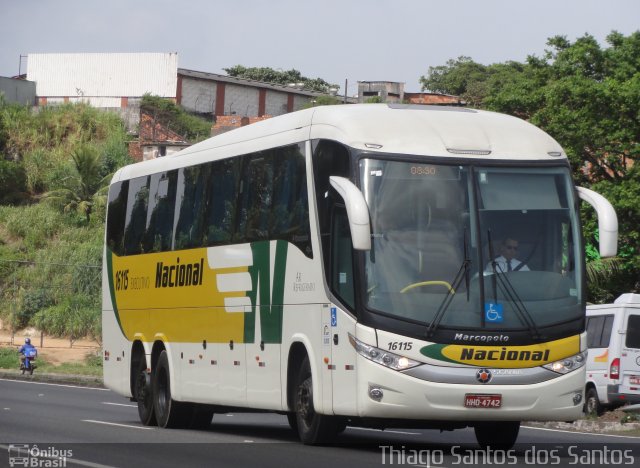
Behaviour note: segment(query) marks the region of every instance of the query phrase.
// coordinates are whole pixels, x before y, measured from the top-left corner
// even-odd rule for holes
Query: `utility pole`
[[[345,87],[343,103],[346,104],[347,102],[347,95],[348,79],[345,79]]]

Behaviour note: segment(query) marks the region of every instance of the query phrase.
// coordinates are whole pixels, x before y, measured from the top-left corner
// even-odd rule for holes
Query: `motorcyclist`
[[[28,354],[34,354],[30,357],[33,359],[37,356],[37,352],[36,348],[32,345],[29,336],[25,340],[25,344],[21,346],[18,350],[20,356],[21,368],[24,364],[25,359]]]

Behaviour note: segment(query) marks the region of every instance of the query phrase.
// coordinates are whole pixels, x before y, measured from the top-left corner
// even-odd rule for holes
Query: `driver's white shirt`
[[[501,255],[495,259],[496,267],[496,271],[500,273],[508,272],[507,258]],[[512,271],[530,271],[527,265],[518,260],[514,258],[511,261],[511,265]],[[493,272],[493,262],[489,262],[485,268],[485,272]],[[522,264],[521,267],[518,266]]]

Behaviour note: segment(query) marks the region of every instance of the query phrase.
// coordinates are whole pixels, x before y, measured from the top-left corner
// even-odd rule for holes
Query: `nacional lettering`
[[[519,350],[504,348],[490,350],[471,348],[464,348],[461,350],[460,359],[462,361],[536,361],[545,362],[549,360],[549,349],[543,351]]]
[[[180,258],[178,257],[175,264],[166,264],[163,262],[158,262],[156,268],[156,277],[155,288],[180,287],[202,285],[204,266],[204,260],[202,257],[199,262],[182,264],[180,262]]]

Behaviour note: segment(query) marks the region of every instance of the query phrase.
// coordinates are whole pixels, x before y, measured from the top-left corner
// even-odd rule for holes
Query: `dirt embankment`
[[[76,340],[71,344],[69,340],[64,338],[56,338],[46,335],[41,335],[40,331],[30,328],[23,330],[17,331],[12,335],[11,331],[3,328],[0,320],[0,347],[10,347],[14,346],[16,349],[23,344],[26,337],[28,337],[32,340],[32,344],[38,348],[39,356],[48,362],[54,365],[65,363],[83,362],[87,356],[96,354],[100,349],[99,344],[95,341],[86,339]]]

